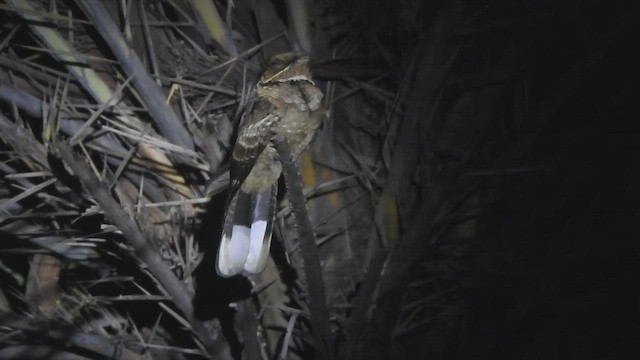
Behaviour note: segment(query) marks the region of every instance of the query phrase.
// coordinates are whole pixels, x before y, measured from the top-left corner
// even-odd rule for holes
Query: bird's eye
[[[288,62],[280,61],[276,62],[271,63],[269,67],[273,68],[276,72],[278,72],[284,70],[289,64]]]

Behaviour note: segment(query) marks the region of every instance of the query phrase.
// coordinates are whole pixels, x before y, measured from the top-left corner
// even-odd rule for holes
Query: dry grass
[[[435,337],[451,338],[464,327],[463,279],[468,270],[464,258],[481,232],[485,211],[502,198],[501,186],[511,178],[543,172],[546,168],[518,163],[562,102],[599,58],[597,49],[573,60],[558,86],[531,102],[524,44],[517,40],[525,25],[497,12],[460,1],[444,6],[417,1],[379,2],[375,8],[368,2],[327,1],[313,4],[292,0],[283,2],[287,15],[267,1],[5,1],[0,6],[0,358],[237,358],[242,350],[251,358],[393,358],[407,343],[429,349],[432,358],[444,358],[446,348]],[[215,275],[213,261],[228,178],[227,154],[234,141],[234,129],[265,56],[292,49],[310,51],[318,84],[323,89],[331,114],[309,152],[300,161],[302,185],[283,198],[278,212],[277,241],[266,271],[249,279],[221,280]],[[292,163],[285,180],[298,183]],[[604,44],[615,36],[618,27],[601,37]],[[503,33],[499,40],[486,40],[489,32]]]

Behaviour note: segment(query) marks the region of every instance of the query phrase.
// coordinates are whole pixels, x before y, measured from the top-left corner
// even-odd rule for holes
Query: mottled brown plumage
[[[240,273],[256,273],[263,269],[267,259],[271,236],[271,229],[275,214],[275,205],[277,190],[277,184],[282,168],[277,152],[272,142],[274,135],[282,135],[288,142],[292,150],[292,156],[297,157],[307,147],[325,115],[321,105],[323,95],[311,79],[307,58],[293,53],[275,55],[269,62],[253,92],[241,120],[236,141],[231,158],[231,185],[221,244],[218,254],[217,270],[220,275],[231,276]]]

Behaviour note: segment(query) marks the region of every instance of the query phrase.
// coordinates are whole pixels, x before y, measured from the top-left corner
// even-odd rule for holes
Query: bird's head
[[[265,71],[262,74],[259,85],[264,85],[282,83],[290,83],[299,81],[313,83],[311,79],[311,75],[308,64],[309,58],[306,56],[290,52],[276,55],[271,58],[267,64]]]

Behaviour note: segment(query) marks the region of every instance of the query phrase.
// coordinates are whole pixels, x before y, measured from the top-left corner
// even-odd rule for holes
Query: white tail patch
[[[253,223],[251,227],[251,239],[248,253],[244,267],[244,271],[251,274],[261,272],[265,266],[269,251],[271,234],[268,235],[268,239],[264,238],[267,230],[267,221],[263,220],[260,220]]]
[[[231,237],[223,236],[218,253],[217,266],[217,272],[222,276],[229,277],[237,274],[243,271],[246,260],[249,252],[250,241],[250,230],[248,227],[240,225],[234,225],[231,233]]]
[[[226,277],[234,276],[240,273],[253,274],[262,271],[268,258],[271,236],[265,237],[267,229],[267,221],[261,220],[253,223],[250,228],[240,225],[234,225],[231,233],[231,237],[223,236],[218,253],[217,264],[217,271],[219,275]]]

